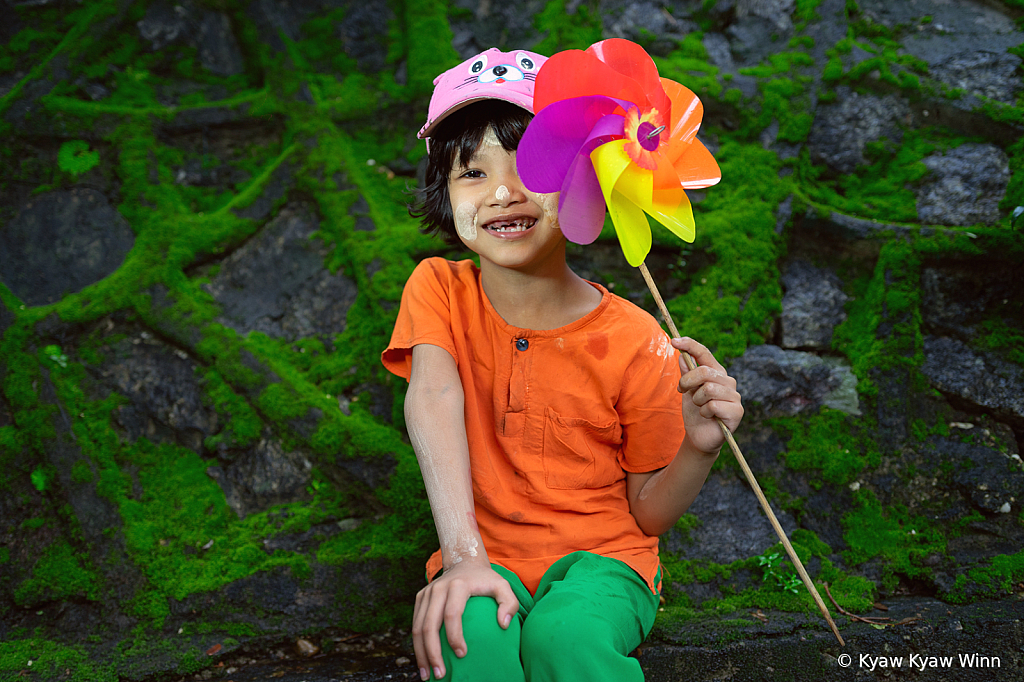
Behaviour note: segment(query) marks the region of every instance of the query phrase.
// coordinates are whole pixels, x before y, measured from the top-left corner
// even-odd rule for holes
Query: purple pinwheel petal
[[[537,114],[524,132],[517,151],[517,165],[519,174],[525,186],[532,191],[543,193],[559,191],[578,153],[590,135],[592,127],[621,106],[630,106],[626,102],[603,96],[591,96],[574,98],[553,103]]]
[[[569,241],[579,244],[588,244],[594,241],[600,234],[605,219],[605,204],[603,195],[589,154],[579,154],[574,161],[561,188],[558,213],[560,226],[564,235]]]

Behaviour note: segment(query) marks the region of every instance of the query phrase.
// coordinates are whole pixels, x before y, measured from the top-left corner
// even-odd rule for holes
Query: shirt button
[[[529,345],[529,341],[524,338],[517,338],[516,341],[516,348],[520,351],[524,351],[528,349]]]

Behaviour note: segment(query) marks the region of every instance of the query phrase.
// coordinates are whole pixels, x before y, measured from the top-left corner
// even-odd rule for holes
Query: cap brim
[[[480,95],[482,96],[472,97],[451,106],[436,118],[422,128],[416,136],[420,139],[424,139],[428,138],[441,121],[451,114],[460,109],[473,103],[485,100],[499,100],[508,102],[516,105],[532,114],[535,112],[529,107],[524,105],[522,102],[510,97],[503,97],[492,95]]]

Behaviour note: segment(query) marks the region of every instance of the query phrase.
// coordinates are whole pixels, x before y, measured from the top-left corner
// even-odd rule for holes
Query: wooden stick
[[[797,570],[804,584],[814,599],[840,645],[846,646],[826,606],[771,508],[729,429],[720,418],[716,418],[728,443],[751,487],[783,545],[791,561]],[[654,282],[645,263],[641,263],[639,268],[668,326],[673,338],[678,338],[680,335]],[[689,370],[695,369],[698,365],[687,352],[682,352],[683,359]]]

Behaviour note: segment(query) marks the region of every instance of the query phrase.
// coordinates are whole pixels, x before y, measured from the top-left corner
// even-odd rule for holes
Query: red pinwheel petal
[[[647,101],[646,94],[641,84],[634,79],[617,71],[590,53],[577,50],[568,50],[554,55],[545,62],[537,76],[534,88],[534,111],[538,113],[551,104],[560,100],[588,96],[601,95],[638,103]]]
[[[656,66],[651,58],[641,46],[628,40],[614,38],[598,42],[590,46],[586,51],[592,54],[617,72],[626,76],[638,83],[645,97],[639,100],[632,99],[645,110],[652,105],[667,117],[671,106],[669,99],[664,90]],[[646,99],[647,106],[642,105]]]

